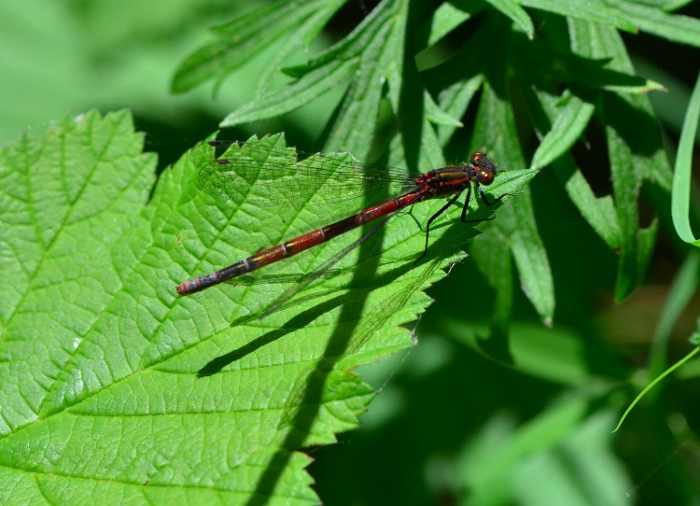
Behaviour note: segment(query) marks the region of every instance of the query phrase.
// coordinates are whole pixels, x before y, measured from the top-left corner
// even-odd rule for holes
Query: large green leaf
[[[311,461],[300,448],[334,442],[336,434],[356,427],[375,391],[351,370],[414,344],[410,332],[399,326],[420,314],[432,300],[422,290],[445,275],[439,268],[462,256],[459,247],[475,234],[472,226],[440,220],[433,225],[428,257],[416,263],[425,238],[420,226],[442,201],[421,204],[411,217],[399,216],[342,259],[337,256],[362,234],[361,230],[264,270],[251,282],[221,285],[186,297],[178,297],[174,286],[194,274],[202,274],[268,245],[301,233],[329,214],[355,211],[356,201],[331,199],[323,188],[303,201],[271,200],[255,194],[263,180],[251,181],[248,195],[234,202],[198,190],[198,169],[188,155],[162,174],[151,196],[155,158],[141,153],[142,137],[134,132],[127,112],[101,118],[94,112],[82,118],[62,120],[40,140],[25,136],[0,152],[0,222],[3,250],[0,272],[8,288],[2,295],[1,431],[0,450],[3,502],[28,503],[39,496],[50,502],[92,502],[99,496],[132,502],[259,502],[294,504],[318,502],[304,467]],[[515,192],[534,176],[534,172],[502,173],[487,193]],[[284,150],[284,138],[278,135],[248,142],[259,154],[268,149]],[[349,155],[332,155],[326,159],[329,168]],[[333,264],[323,277],[312,277],[316,268]],[[473,202],[474,217],[492,212]],[[276,312],[260,317],[283,297]],[[295,165],[295,150],[288,149],[290,167]],[[286,296],[294,286],[302,286],[301,293]]]

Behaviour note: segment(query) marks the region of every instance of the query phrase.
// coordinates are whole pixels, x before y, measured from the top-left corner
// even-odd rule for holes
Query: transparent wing
[[[216,140],[202,143],[195,147],[190,155],[193,163],[200,168],[199,182],[209,193],[236,202],[254,200],[258,203],[276,203],[282,201],[305,201],[315,194],[334,200],[347,200],[366,196],[376,192],[388,197],[394,192],[405,191],[416,187],[415,179],[421,175],[394,167],[367,164],[356,161],[350,153],[312,154],[297,153],[294,148],[281,148],[260,142],[246,143]]]

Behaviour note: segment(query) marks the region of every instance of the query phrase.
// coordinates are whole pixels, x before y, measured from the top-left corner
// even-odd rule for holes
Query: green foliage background
[[[34,497],[50,502],[145,501],[314,503],[309,466],[315,492],[327,504],[691,504],[700,488],[697,393],[699,367],[691,362],[651,393],[615,435],[610,433],[630,399],[650,380],[687,351],[698,307],[693,299],[700,263],[676,237],[670,222],[670,163],[688,89],[698,73],[700,35],[697,8],[684,2],[381,2],[379,6],[319,0],[281,3],[63,2],[32,1],[3,5],[0,20],[0,138],[9,143],[24,130],[41,139],[41,124],[58,119],[41,145],[25,136],[3,151],[2,206],[3,278],[13,281],[0,299],[3,336],[3,439],[1,443],[3,500],[18,502]],[[507,171],[542,170],[528,187],[508,181],[520,191],[470,243],[466,260],[458,252],[475,234],[460,223],[436,231],[430,261],[414,269],[411,258],[423,235],[410,217],[393,219],[381,241],[340,266],[344,273],[305,295],[300,306],[259,325],[249,319],[279,287],[226,287],[179,300],[171,293],[176,281],[225,265],[247,236],[262,244],[278,241],[274,211],[262,224],[240,224],[242,235],[206,241],[211,228],[234,219],[229,205],[196,190],[196,169],[183,154],[222,123],[230,140],[285,130],[288,144],[307,151],[351,150],[356,157],[424,171],[482,148]],[[359,324],[332,360],[333,335],[343,335],[334,293],[366,297],[367,305],[356,307]],[[78,124],[62,116],[95,107],[105,112],[128,108],[163,171],[155,191],[151,192],[156,159],[142,154],[128,114],[85,116]],[[254,353],[225,362],[224,369],[203,377],[201,368],[268,330],[266,342]],[[103,163],[105,176],[68,204],[54,199]],[[303,228],[333,210],[312,200],[288,227]],[[321,406],[315,411],[299,400],[298,373],[321,391],[305,391]],[[34,222],[20,223],[15,201],[38,203]],[[69,349],[77,334],[96,348],[71,362]],[[85,290],[71,291],[56,280],[76,267]],[[295,265],[306,273],[335,250],[325,249]],[[9,240],[29,234],[34,226],[45,250]],[[85,371],[97,371],[98,382],[70,383]],[[133,279],[143,280],[134,293],[118,288]],[[306,311],[324,311],[318,321],[303,319]],[[36,276],[22,277],[44,261],[47,267]],[[10,263],[8,250],[25,259],[21,266]],[[131,315],[138,332],[119,325]],[[461,259],[444,279],[439,269]],[[415,212],[419,224],[430,214],[428,208]]]

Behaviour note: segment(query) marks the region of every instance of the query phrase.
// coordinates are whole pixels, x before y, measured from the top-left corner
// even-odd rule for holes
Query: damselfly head
[[[493,162],[487,158],[486,154],[480,151],[474,151],[470,157],[470,164],[474,167],[476,174],[476,178],[479,183],[480,184],[488,186],[493,182],[495,174],[498,172]]]

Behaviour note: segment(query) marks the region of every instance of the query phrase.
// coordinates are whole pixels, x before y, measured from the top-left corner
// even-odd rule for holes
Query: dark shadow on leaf
[[[255,491],[247,505],[263,505],[270,498],[290,460],[292,452],[304,447],[305,442],[323,404],[322,396],[323,388],[331,371],[339,359],[343,357],[354,331],[353,325],[338,325],[334,329],[322,356],[319,360],[315,369],[299,386],[300,396],[291,393],[283,420],[289,419],[288,425],[290,428],[280,450],[275,453],[257,484]],[[339,298],[345,300],[339,318],[339,322],[355,322],[354,327],[361,321],[363,311],[369,291],[362,294],[347,294]],[[380,256],[371,257],[371,249],[366,242],[360,245],[360,261],[366,258],[364,276],[376,273]],[[311,317],[315,318],[319,313],[315,310],[306,312]],[[331,303],[337,305],[339,301],[335,299]],[[383,236],[383,230],[379,229],[378,234]]]
[[[280,328],[266,333],[249,343],[210,361],[198,372],[198,377],[203,377],[210,376],[219,372],[228,365],[243,358],[249,354],[254,352],[263,346],[276,340],[309,324],[321,314],[332,310],[345,302],[349,295],[345,294],[328,300],[320,304],[312,309],[299,314],[291,319]],[[238,322],[231,325],[234,327],[242,322]],[[246,317],[246,321],[251,320]]]
[[[279,274],[267,275],[245,275],[237,278],[237,282],[242,285],[248,286],[257,285],[273,285],[280,284],[301,283],[304,279],[306,275],[302,273],[290,273],[280,272]],[[318,278],[323,279],[330,279],[346,273],[351,269],[349,268],[328,269]]]

